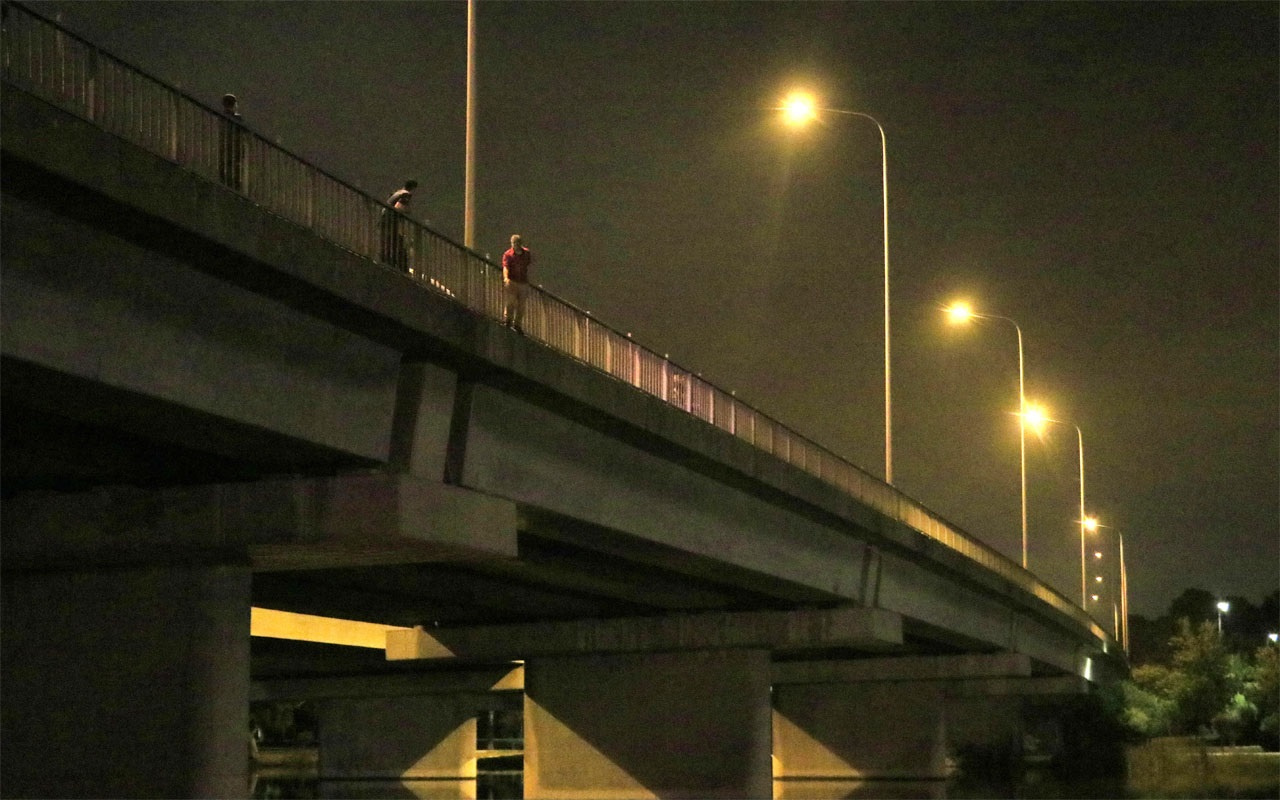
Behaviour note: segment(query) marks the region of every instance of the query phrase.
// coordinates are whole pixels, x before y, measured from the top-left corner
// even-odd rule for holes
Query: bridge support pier
[[[243,797],[248,791],[248,744],[250,573],[247,565],[172,565],[74,571],[5,571],[0,589],[0,653],[4,678],[0,685],[3,756],[0,773],[6,797]]]
[[[774,687],[773,745],[775,760],[775,797],[844,797],[861,782],[891,781],[900,788],[910,782],[937,782],[940,787],[946,776],[946,710],[941,687],[905,683],[874,682],[784,685]]]
[[[316,721],[319,745],[319,778],[326,797],[410,797],[458,800],[477,797],[483,791],[483,758],[520,755],[519,733],[509,726],[497,731],[479,724],[478,715],[489,713],[519,713],[523,670],[510,664],[417,673],[261,679],[251,685],[251,699],[264,702],[306,701]],[[482,742],[477,735],[480,729],[488,730]]]
[[[535,658],[525,664],[525,798],[636,798],[640,797],[771,798],[769,653],[765,650],[744,649],[596,656]]]
[[[480,703],[474,696],[464,695],[429,695],[371,698],[335,698],[314,702],[321,744],[320,779],[327,781],[357,780],[362,791],[398,793],[412,785],[413,796],[472,798],[476,797],[476,716]]]
[[[774,665],[774,713],[775,797],[846,797],[869,786],[879,795],[943,796],[951,769],[948,758],[970,752],[982,758],[1009,759],[1010,766],[1021,765],[1029,705],[1085,692],[1085,680],[1075,676],[1051,678],[1032,677],[1030,658],[1023,654],[1007,653],[991,655],[909,657],[841,662],[787,662]]]

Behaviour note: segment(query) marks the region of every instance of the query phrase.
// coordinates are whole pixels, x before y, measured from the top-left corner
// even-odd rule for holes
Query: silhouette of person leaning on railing
[[[242,117],[238,110],[238,98],[233,94],[228,93],[222,97],[222,117],[219,121],[219,178],[223,184],[237,191],[244,191],[244,160],[246,145],[247,131],[244,127]]]
[[[407,180],[402,188],[392,193],[384,203],[389,207],[382,210],[381,231],[381,250],[380,259],[383,263],[392,264],[407,274],[409,270],[408,259],[408,248],[405,233],[406,213],[418,183],[414,180]]]

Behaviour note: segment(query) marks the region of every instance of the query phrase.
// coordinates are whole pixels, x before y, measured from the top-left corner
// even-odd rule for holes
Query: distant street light
[[[817,119],[819,112],[860,117],[875,123],[880,136],[882,163],[883,268],[884,304],[884,391],[885,405],[884,416],[885,438],[885,483],[892,485],[893,481],[890,331],[890,282],[887,161],[887,146],[884,128],[876,118],[866,113],[848,110],[818,107],[816,101],[809,95],[797,92],[787,97],[779,108],[788,124],[800,126]]]
[[[1217,629],[1220,636],[1222,632],[1222,616],[1230,611],[1230,603],[1226,601],[1219,601],[1216,603],[1217,615]]]
[[[1044,416],[1042,411],[1037,408],[1029,408],[1026,401],[1024,381],[1024,360],[1022,331],[1017,322],[1008,317],[974,312],[967,303],[957,302],[945,309],[952,322],[958,324],[965,323],[975,319],[997,319],[1011,323],[1017,334],[1019,377],[1020,463],[1021,495],[1021,564],[1024,569],[1028,566],[1027,552],[1028,538],[1027,516],[1026,461],[1025,434],[1028,422],[1034,427],[1041,424]]]
[[[1267,640],[1274,644],[1280,642],[1280,633],[1272,632],[1267,635]]]
[[[1124,547],[1124,539],[1122,531],[1116,529],[1115,534],[1117,539],[1118,555],[1118,574],[1119,608],[1113,600],[1113,623],[1116,635],[1120,642],[1123,649],[1128,653],[1129,645],[1128,620],[1127,575]],[[1094,517],[1085,518],[1084,528],[1091,532],[1108,526],[1101,525]],[[1102,551],[1095,551],[1095,559],[1102,559]],[[1092,598],[1095,602],[1099,597],[1093,594]],[[1103,579],[1099,576],[1096,580],[1100,583]],[[1113,597],[1116,590],[1112,589]]]

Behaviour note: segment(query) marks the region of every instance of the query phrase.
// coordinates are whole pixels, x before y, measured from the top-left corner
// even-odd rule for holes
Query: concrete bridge
[[[5,13],[2,137],[3,291],[0,295],[0,401],[3,405],[2,785],[9,796],[240,796],[248,791],[246,740],[250,699],[313,698],[321,712],[323,776],[417,781],[417,796],[475,796],[477,713],[514,703],[523,710],[526,797],[831,797],[866,779],[938,781],[961,744],[1021,744],[1062,700],[1125,667],[1116,643],[1079,608],[1027,572],[906,496],[557,298],[536,292],[524,337],[498,324],[501,276],[491,263],[409,220],[399,221],[409,249],[407,269],[380,263],[384,210],[378,202],[13,3]],[[260,609],[362,623],[316,622],[250,632]]]

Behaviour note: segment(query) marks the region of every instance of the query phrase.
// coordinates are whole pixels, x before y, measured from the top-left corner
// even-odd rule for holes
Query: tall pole
[[[1081,595],[1081,608],[1087,610],[1086,581],[1086,545],[1085,541],[1086,527],[1084,476],[1083,441],[1081,430],[1079,426],[1075,425],[1078,437],[1079,471],[1079,509],[1080,543]]]
[[[466,86],[465,165],[464,216],[464,244],[467,248],[474,249],[475,175],[475,155],[474,151],[475,137],[474,111],[475,95],[475,0],[467,0],[467,41]]]
[[[1007,318],[1014,326],[1017,334],[1019,365],[1019,409],[1020,431],[1020,475],[1021,497],[1021,564],[1024,569],[1028,567],[1028,533],[1026,463],[1025,434],[1027,421],[1026,416],[1027,411],[1025,396],[1023,339],[1021,329],[1015,321]]]
[[[887,174],[887,147],[883,127],[873,119],[880,133],[882,149],[882,187],[884,270],[883,280],[884,290],[884,380],[885,414],[885,482],[891,486],[893,482],[891,371],[890,328],[890,294],[888,197]]]
[[[1021,565],[1026,570],[1028,562],[1028,537],[1026,448],[1025,435],[1027,420],[1027,407],[1025,393],[1025,365],[1022,330],[1017,322],[1010,317],[974,312],[965,304],[957,304],[946,310],[955,320],[960,321],[972,319],[997,319],[1010,323],[1016,329],[1018,352],[1019,410],[1020,448],[1021,554]]]
[[[1127,576],[1124,553],[1124,545],[1122,532],[1117,531],[1119,547],[1119,557],[1121,597],[1122,641],[1122,645],[1127,654],[1129,648],[1129,628],[1127,594]]]
[[[876,118],[866,113],[835,109],[823,109],[829,112],[865,118],[875,124],[880,136],[882,156],[883,278],[884,303],[884,387],[885,409],[884,413],[885,443],[885,483],[892,485],[893,481],[892,424],[890,322],[890,283],[888,195],[887,160],[887,143],[884,128]]]
[[[794,122],[813,119],[818,111],[865,118],[875,124],[880,136],[882,163],[883,271],[884,309],[884,377],[885,483],[893,485],[892,422],[891,368],[890,301],[889,218],[887,163],[887,142],[884,128],[876,118],[866,113],[848,110],[824,108],[815,108],[812,100],[805,95],[793,95],[793,99],[787,101],[783,108]]]

